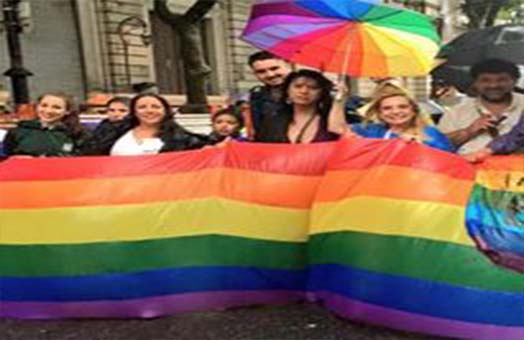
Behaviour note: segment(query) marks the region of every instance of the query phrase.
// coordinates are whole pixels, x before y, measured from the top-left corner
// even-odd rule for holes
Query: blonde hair
[[[420,107],[412,97],[408,93],[408,92],[397,86],[392,84],[388,84],[376,92],[374,97],[369,107],[365,113],[364,118],[365,123],[378,122],[383,122],[380,116],[380,107],[384,99],[395,97],[402,97],[408,100],[415,114],[415,116],[408,127],[403,133],[407,135],[412,135],[418,137],[422,140],[426,140],[425,128],[431,124],[422,113]]]

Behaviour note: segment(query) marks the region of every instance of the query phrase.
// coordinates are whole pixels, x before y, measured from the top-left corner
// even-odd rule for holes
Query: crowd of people
[[[345,79],[336,84],[336,93],[327,99],[322,93],[331,92],[333,86],[331,82],[324,82],[321,74],[314,71],[291,72],[285,61],[267,52],[259,52],[250,57],[249,63],[254,73],[263,85],[252,89],[250,103],[255,130],[262,132],[262,136],[282,134],[282,124],[287,128],[285,138],[273,137],[269,142],[314,142],[339,138],[374,138],[385,139],[400,138],[450,152],[456,152],[472,162],[481,161],[491,154],[507,154],[524,152],[524,95],[515,92],[515,86],[521,75],[517,66],[510,62],[499,59],[486,59],[471,67],[473,86],[459,104],[446,110],[437,124],[415,99],[402,87],[386,80],[379,82],[370,102],[362,108],[360,122],[348,114],[348,108],[354,104]],[[310,138],[298,139],[294,136],[302,137],[307,132]],[[267,141],[256,134],[255,140]],[[292,84],[298,79],[303,80],[297,84]],[[268,125],[274,127],[265,132]],[[310,137],[325,136],[325,139]],[[306,82],[310,86],[300,86]]]
[[[387,80],[380,82],[370,100],[355,116],[353,108],[355,103],[346,78],[335,84],[319,72],[306,69],[293,71],[285,61],[265,51],[252,54],[247,62],[261,84],[250,91],[249,108],[247,116],[242,103],[236,103],[214,114],[211,121],[212,131],[209,135],[196,134],[177,124],[171,106],[162,96],[155,94],[139,94],[132,98],[114,97],[106,105],[107,117],[92,132],[80,124],[79,116],[70,97],[62,93],[46,93],[39,98],[36,104],[37,119],[20,122],[4,136],[3,151],[6,156],[29,157],[53,157],[103,155],[142,155],[173,151],[190,150],[226,143],[230,141],[272,143],[311,143],[332,141],[342,138],[371,138],[386,139],[401,138],[411,143],[419,143],[448,152],[456,152],[472,162],[478,162],[493,154],[510,154],[524,151],[524,95],[514,92],[515,85],[520,76],[519,69],[512,63],[498,59],[485,60],[471,67],[471,75],[474,81],[471,91],[474,95],[463,99],[461,103],[445,112],[437,126],[419,103],[401,86]],[[251,123],[251,132],[247,135],[242,133],[246,119]]]

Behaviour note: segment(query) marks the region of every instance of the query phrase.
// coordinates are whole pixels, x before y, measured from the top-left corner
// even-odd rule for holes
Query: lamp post
[[[29,94],[27,77],[32,75],[32,73],[23,67],[23,58],[19,36],[22,31],[22,26],[19,17],[19,8],[20,0],[3,0],[2,7],[6,32],[9,56],[10,56],[10,68],[3,74],[6,76],[11,78],[13,97],[15,105],[25,104],[29,102]]]
[[[132,16],[122,20],[118,25],[117,31],[123,45],[124,59],[124,65],[126,80],[127,89],[131,88],[132,81],[131,76],[131,67],[129,57],[129,47],[131,43],[128,39],[134,36],[139,36],[143,45],[148,46],[151,42],[151,35],[146,32],[147,28],[147,24],[144,20],[137,16]]]

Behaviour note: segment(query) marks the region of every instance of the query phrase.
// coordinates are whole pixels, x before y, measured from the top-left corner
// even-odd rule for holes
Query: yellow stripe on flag
[[[379,234],[423,238],[467,245],[473,244],[466,232],[465,221],[465,208],[441,203],[411,201],[407,200],[390,199],[378,197],[362,196],[348,199],[333,203],[325,203],[315,204],[312,215],[310,234],[344,231],[354,231]]]
[[[268,207],[216,198],[209,199],[136,205],[113,206],[109,207],[101,206],[29,210],[0,210],[1,231],[0,236],[0,244],[56,244],[125,241],[166,238],[210,234],[228,235],[259,239],[286,241],[305,241],[307,237],[308,217],[308,210]]]

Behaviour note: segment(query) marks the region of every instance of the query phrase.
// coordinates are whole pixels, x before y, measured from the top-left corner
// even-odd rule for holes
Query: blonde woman
[[[337,97],[329,115],[328,124],[329,131],[347,137],[358,137],[386,139],[402,138],[411,141],[417,142],[446,151],[453,151],[454,149],[448,138],[435,127],[426,122],[417,103],[408,95],[406,91],[395,85],[388,83],[376,91],[374,98],[366,112],[364,123],[351,125],[347,125],[344,116],[344,108],[348,95],[348,89],[343,85],[339,84]]]

